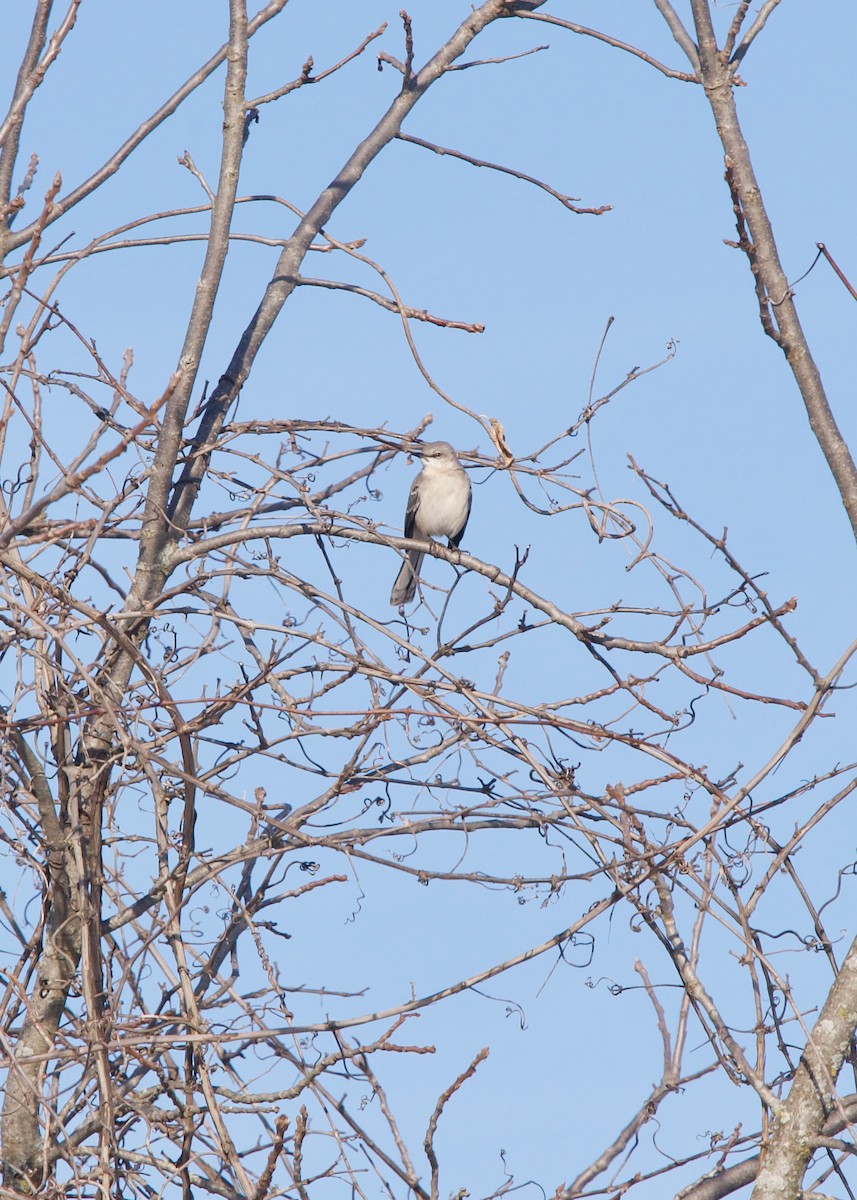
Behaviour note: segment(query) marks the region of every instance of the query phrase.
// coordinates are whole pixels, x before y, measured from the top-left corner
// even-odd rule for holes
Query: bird
[[[450,547],[458,549],[469,518],[472,498],[470,481],[450,444],[442,440],[413,448],[422,460],[422,468],[412,482],[404,521],[404,537],[416,539],[432,539],[446,536]],[[400,608],[414,598],[425,551],[409,548],[392,588],[390,604]]]

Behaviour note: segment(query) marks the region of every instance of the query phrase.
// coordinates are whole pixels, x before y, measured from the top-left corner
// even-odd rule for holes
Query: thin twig
[[[518,53],[492,58],[477,60],[459,64],[453,64],[446,69],[450,72],[467,70],[476,67],[502,64],[520,59],[550,49],[549,45],[543,44]]]
[[[491,162],[477,159],[462,152],[435,144],[400,131],[396,136],[399,140],[420,146],[442,156],[451,156],[476,167],[480,167],[506,174],[540,188],[558,200],[566,208],[581,215],[599,215],[612,210],[613,205],[605,205],[595,208],[578,207],[574,202],[577,198],[560,193],[544,182],[523,172]]]
[[[317,74],[313,74],[314,63],[311,54],[305,62],[299,77],[277,89],[248,101],[248,110],[257,109],[263,105],[273,102],[308,84],[316,84],[334,74],[363,53],[366,48],[386,31],[387,23],[383,22],[375,31],[367,35],[357,48],[336,63]]]
[[[698,83],[697,75],[676,70],[667,66],[637,47],[594,29],[548,14],[544,14],[520,9],[512,11],[516,17],[544,22],[565,29],[583,36],[591,37],[613,47],[624,51],[640,59],[659,71],[667,77],[687,82]],[[664,0],[655,0],[660,5]]]
[[[835,261],[824,243],[820,242],[817,245],[819,251],[824,256],[852,297],[857,301],[857,292]]]

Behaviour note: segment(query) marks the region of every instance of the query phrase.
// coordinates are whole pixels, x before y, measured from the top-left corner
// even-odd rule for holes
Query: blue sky
[[[622,392],[592,425],[591,450],[605,496],[647,504],[650,499],[627,468],[628,455],[672,488],[690,513],[716,535],[728,526],[731,548],[748,571],[766,572],[772,600],[799,599],[788,626],[823,671],[853,638],[854,540],[782,354],[762,333],[746,259],[723,242],[736,234],[713,121],[699,87],[667,79],[627,53],[534,21],[509,21],[491,28],[468,58],[500,57],[547,45],[528,57],[451,74],[414,109],[405,132],[537,176],[588,206],[612,205],[604,216],[576,215],[524,183],[398,142],[390,145],[327,227],[341,241],[366,238],[362,251],[387,269],[406,303],[455,320],[485,324],[481,336],[416,324],[413,337],[433,377],[462,405],[503,422],[510,447],[523,456],[572,423],[587,403],[596,355],[608,318],[615,318],[598,366],[595,397],[677,348],[671,361]],[[418,1141],[436,1096],[484,1043],[493,1055],[461,1098],[440,1140],[449,1165],[444,1187],[483,1194],[502,1179],[500,1148],[517,1180],[537,1179],[549,1190],[574,1172],[638,1104],[659,1069],[651,1014],[633,971],[636,940],[619,920],[599,935],[597,962],[577,970],[548,956],[485,989],[496,1001],[468,994],[412,1022],[421,1038],[443,1041],[445,1054],[420,1061],[418,1084],[400,1061],[388,1068],[411,1135]],[[852,79],[857,10],[845,0],[807,6],[784,0],[745,60],[738,108],[788,275],[803,276],[823,240],[849,277],[857,279]],[[490,890],[419,888],[397,875],[376,886],[367,878],[307,901],[288,947],[291,979],[318,974],[318,947],[345,979],[358,963],[375,1008],[434,989],[552,935],[591,902],[581,886],[544,908]],[[87,176],[224,38],[227,6],[207,0],[84,1],[76,28],[32,105],[21,151],[40,155],[32,205],[60,170],[65,191]],[[292,0],[285,13],[251,44],[248,96],[259,95],[298,75],[308,53],[320,72],[387,20],[385,36],[338,75],[264,108],[248,142],[238,193],[280,196],[305,209],[388,105],[400,82],[393,69],[377,70],[375,48],[402,56],[399,4],[380,0]],[[415,369],[396,318],[356,297],[306,287],[288,302],[241,396],[239,417],[324,417],[403,431],[433,412],[432,434],[464,449],[492,453],[483,430],[432,393]],[[118,373],[125,346],[135,349],[131,388],[148,402],[164,389],[179,350],[203,248],[198,244],[100,255],[74,269],[62,291],[62,308]],[[474,508],[465,546],[509,569],[515,545],[529,545],[537,585],[578,612],[654,594],[618,543],[599,546],[582,518],[554,528],[514,503],[505,478],[474,471]],[[220,71],[141,147],[117,178],[51,229],[47,239],[75,247],[133,217],[203,202],[201,187],[176,160],[186,149],[211,182],[219,164]],[[798,306],[844,435],[856,444],[854,303],[825,262],[797,286]],[[229,258],[201,378],[216,381],[257,304],[277,256],[275,247],[237,243]],[[706,728],[687,739],[699,761],[758,766],[776,748],[793,717],[769,710],[747,716],[709,702]],[[547,10],[636,44],[679,70],[687,66],[652,3],[556,0]],[[825,723],[772,789],[853,756],[853,712],[844,696],[838,720]],[[396,564],[382,547],[352,547],[345,557],[348,586],[362,607],[383,606]],[[451,0],[415,0],[409,6],[419,64],[449,35],[469,8]],[[727,649],[721,658],[763,691],[794,687],[795,671],[764,635],[748,660]],[[725,1121],[731,1093],[714,1082],[668,1134],[698,1141]],[[402,459],[383,474],[371,516],[398,530],[412,469]],[[686,530],[659,517],[658,547],[717,581],[719,567]],[[279,205],[262,201],[238,207],[233,229],[285,239],[295,219]],[[370,270],[311,254],[303,272],[378,287]],[[7,12],[3,77],[11,80],[27,31],[27,5]],[[833,891],[823,846],[808,842],[805,870],[824,898]],[[571,656],[535,665],[549,688],[590,667]],[[534,688],[532,661],[512,661],[509,678]],[[201,233],[204,218],[185,217],[157,228]],[[582,438],[579,487],[593,483],[589,448]],[[823,972],[802,959],[809,999]],[[735,966],[724,938],[717,969],[727,978]],[[614,980],[630,990],[617,997],[592,978]],[[651,959],[650,970],[668,984],[668,964]],[[498,836],[494,861],[516,858]],[[65,422],[67,397],[49,399]]]

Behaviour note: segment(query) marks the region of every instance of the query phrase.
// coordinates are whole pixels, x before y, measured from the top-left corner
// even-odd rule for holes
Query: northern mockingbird
[[[446,536],[451,548],[458,548],[466,527],[471,507],[471,484],[451,445],[445,442],[435,442],[415,449],[422,459],[422,469],[414,479],[410,490],[404,525],[404,537],[427,540]],[[407,553],[392,589],[389,603],[400,608],[414,598],[425,551],[410,549]]]

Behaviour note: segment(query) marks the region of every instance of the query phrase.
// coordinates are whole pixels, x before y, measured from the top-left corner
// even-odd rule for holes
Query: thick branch
[[[67,835],[57,817],[54,798],[41,763],[17,728],[10,734],[29,777],[30,785],[38,806],[47,854],[47,882],[45,927],[37,969],[24,1019],[9,1066],[2,1112],[2,1145],[3,1181],[12,1191],[29,1194],[42,1180],[44,1135],[41,1108],[42,1081],[46,1067],[44,1057],[51,1049],[80,960],[82,946],[79,875]]]
[[[800,1195],[803,1176],[813,1152],[814,1139],[824,1130],[826,1117],[839,1109],[834,1092],[835,1083],[857,1027],[857,939],[849,950],[805,1047],[792,1087],[775,1123],[753,1194],[753,1200],[782,1200]]]
[[[772,12],[779,4],[781,0],[765,0],[751,26],[735,50],[731,60],[739,64],[746,54],[751,44],[762,30]]]
[[[27,104],[40,80],[36,73],[36,66],[45,43],[47,27],[53,0],[38,0],[28,44],[17,77],[14,95],[7,114],[0,127],[0,207],[0,235],[7,231],[14,213],[9,211],[12,177],[17,157],[21,129]]]
[[[699,76],[700,64],[698,50],[689,34],[669,0],[654,0],[655,4],[668,26],[675,40],[684,52],[692,66],[695,76]]]
[[[813,432],[832,472],[854,533],[857,539],[857,468],[831,410],[821,377],[800,322],[751,161],[748,147],[739,124],[733,89],[734,67],[723,63],[716,43],[707,0],[693,0],[703,85],[715,119],[733,189],[733,198],[751,239],[747,249],[752,272],[764,290],[766,301],[762,310],[762,325],[783,351],[800,390]]]
[[[245,0],[231,0],[229,41],[226,55],[228,63],[224,94],[224,125],[219,180],[211,211],[210,229],[205,258],[161,431],[148,489],[141,531],[140,554],[133,584],[125,606],[125,612],[145,610],[162,588],[167,573],[161,560],[170,536],[170,525],[166,516],[167,500],[183,438],[188,406],[211,321],[214,306],[229,246],[229,233],[235,203],[240,165],[244,143],[245,89],[249,32]],[[121,693],[131,667],[132,658],[125,652],[111,665],[112,681],[117,692]]]
[[[759,1176],[761,1156],[757,1155],[708,1176],[679,1193],[677,1200],[720,1200],[735,1193],[754,1181]],[[826,1135],[833,1135],[842,1131],[857,1119],[857,1096],[852,1095],[843,1099],[841,1103],[824,1123],[822,1132]]]

